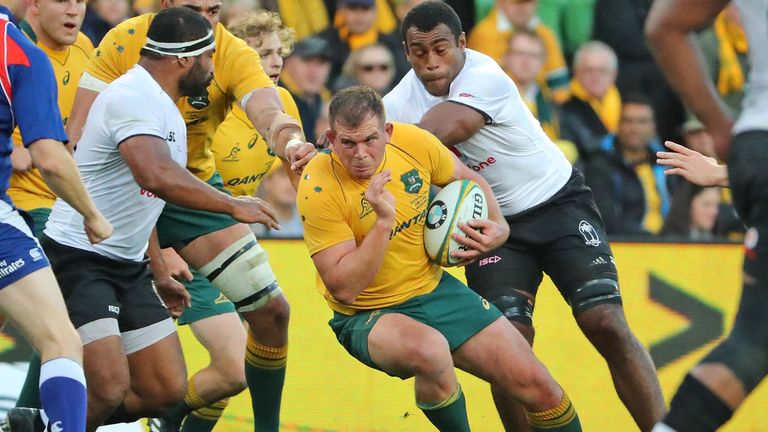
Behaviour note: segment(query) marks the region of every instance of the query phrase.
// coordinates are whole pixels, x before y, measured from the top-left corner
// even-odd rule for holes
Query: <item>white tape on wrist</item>
[[[303,144],[305,142],[297,138],[292,138],[286,143],[284,152],[287,154],[290,147],[297,147]]]

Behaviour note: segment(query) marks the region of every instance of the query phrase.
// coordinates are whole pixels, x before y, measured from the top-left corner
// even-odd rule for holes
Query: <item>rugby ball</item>
[[[451,238],[454,233],[466,237],[465,233],[458,227],[459,223],[465,223],[472,219],[487,219],[488,215],[487,199],[482,189],[474,181],[464,179],[455,181],[445,186],[434,198],[428,208],[424,231],[424,243],[426,251],[432,261],[442,266],[448,267],[457,265],[460,260],[450,255],[455,251],[468,249]]]

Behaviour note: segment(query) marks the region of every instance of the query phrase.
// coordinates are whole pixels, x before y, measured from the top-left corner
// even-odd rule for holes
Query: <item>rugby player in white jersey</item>
[[[138,64],[99,94],[89,114],[75,157],[85,183],[97,207],[114,225],[114,237],[97,245],[89,244],[80,217],[66,202],[57,199],[45,230],[42,244],[49,257],[65,298],[70,318],[82,339],[89,400],[87,430],[92,431],[105,422],[127,422],[146,416],[159,416],[183,399],[186,388],[186,372],[176,328],[167,308],[178,314],[190,297],[181,284],[153,280],[145,258],[149,238],[166,201],[191,208],[229,214],[239,221],[277,226],[273,210],[257,198],[237,199],[219,191],[197,178],[185,168],[187,153],[186,125],[174,102],[181,96],[204,96],[213,76],[214,37],[209,22],[189,8],[170,8],[159,13],[152,23]],[[166,303],[160,301],[155,286]]]
[[[466,48],[466,39],[453,8],[441,2],[428,1],[412,9],[405,18],[402,27],[406,53],[413,68],[384,99],[388,120],[418,124],[435,135],[465,163],[489,182],[510,226],[510,235],[506,244],[466,266],[468,286],[497,306],[532,344],[534,333],[532,317],[536,293],[545,271],[571,307],[579,327],[608,363],[617,393],[642,431],[648,431],[665,414],[664,402],[651,358],[630,330],[624,316],[616,269],[602,221],[582,174],[571,166],[560,151],[548,138],[522,100],[513,82],[489,56]],[[494,397],[507,430],[525,430],[527,426],[521,410],[504,408],[510,404],[495,390]],[[466,240],[456,239],[472,249],[488,242],[482,222],[472,222],[464,230],[470,237]]]
[[[750,71],[741,113],[734,123],[705,72],[701,69],[693,33],[708,26],[730,1],[726,0],[658,0],[650,13],[646,28],[651,46],[671,85],[706,127],[713,139],[719,156],[728,161],[727,178],[722,176],[722,167],[714,163],[707,164],[705,158],[690,150],[673,146],[674,153],[663,154],[664,160],[689,180],[706,185],[730,185],[735,208],[748,229],[745,238],[742,297],[731,333],[695,366],[684,379],[672,400],[670,411],[654,431],[705,432],[714,431],[729,420],[735,411],[768,373],[768,246],[768,104],[768,0],[735,0],[749,44]]]

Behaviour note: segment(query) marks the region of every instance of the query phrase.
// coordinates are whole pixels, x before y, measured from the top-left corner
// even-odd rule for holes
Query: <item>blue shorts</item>
[[[20,280],[31,273],[49,266],[49,262],[40,245],[27,224],[18,211],[9,208],[8,204],[1,202],[0,207],[0,261],[0,290]]]

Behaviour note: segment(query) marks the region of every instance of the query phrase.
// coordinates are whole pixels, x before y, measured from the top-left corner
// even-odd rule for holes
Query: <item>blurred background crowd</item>
[[[584,172],[612,239],[654,239],[709,242],[739,241],[743,230],[735,216],[727,190],[694,186],[681,179],[665,175],[663,167],[655,163],[655,154],[669,139],[714,158],[712,139],[667,85],[644,40],[643,26],[653,0],[534,0],[518,3],[508,0],[446,0],[461,17],[469,47],[493,57],[517,84],[520,94],[547,133],[573,164]],[[407,11],[424,0],[223,0],[220,22],[248,40],[248,26],[255,10],[275,11],[292,32],[281,38],[282,46],[272,64],[280,76],[279,83],[295,99],[308,141],[322,140],[327,124],[327,104],[333,92],[354,84],[366,84],[384,95],[409,71],[399,26]],[[739,111],[747,73],[746,56],[748,46],[736,8],[730,5],[711,26],[698,34],[712,82],[735,115]],[[158,10],[157,0],[91,0],[82,30],[96,46],[109,29],[132,15]],[[281,170],[271,170],[257,193],[275,206],[282,220],[283,230],[270,232],[254,227],[260,237],[301,237],[301,225],[296,216],[293,187]]]

